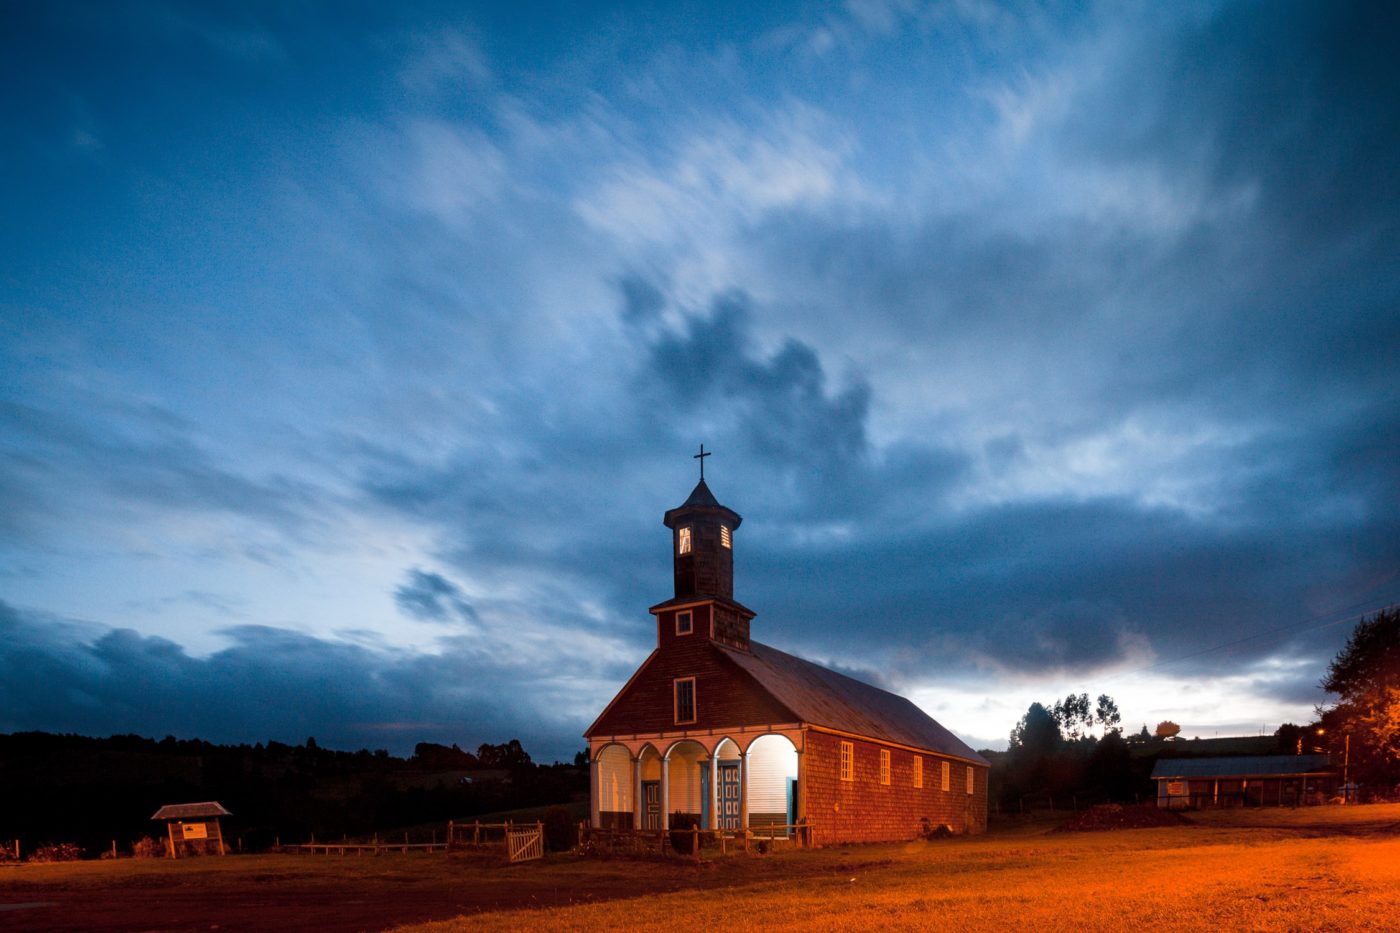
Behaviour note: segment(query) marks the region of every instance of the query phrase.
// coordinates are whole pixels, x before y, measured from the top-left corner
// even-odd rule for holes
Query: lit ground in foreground
[[[996,830],[983,837],[894,846],[862,846],[780,856],[749,884],[729,876],[717,885],[560,908],[493,912],[414,927],[414,931],[579,930],[686,927],[842,930],[882,928],[1076,930],[1143,929],[1400,930],[1400,806],[1235,811],[1195,814],[1192,826],[1093,833],[1050,833],[1045,822]]]
[[[1053,833],[1054,819],[999,826],[983,837],[714,859],[651,861],[552,855],[543,861],[508,866],[496,850],[378,857],[259,855],[191,859],[0,865],[0,931],[251,931],[314,930],[325,933],[402,929],[447,933],[508,930],[691,929],[863,930],[867,929],[996,930],[1400,930],[1400,805],[1343,808],[1271,809],[1194,814],[1195,825],[1098,833]]]

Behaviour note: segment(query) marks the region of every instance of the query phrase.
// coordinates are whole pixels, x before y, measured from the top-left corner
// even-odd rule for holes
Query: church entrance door
[[[645,830],[661,830],[660,781],[642,781],[643,814],[643,824],[641,828]]]
[[[736,830],[740,828],[740,775],[738,762],[720,762],[719,767],[719,785],[718,789],[719,807],[719,821],[718,825],[721,830]]]

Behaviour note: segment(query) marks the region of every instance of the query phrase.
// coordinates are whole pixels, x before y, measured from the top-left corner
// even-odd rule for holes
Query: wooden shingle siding
[[[793,721],[794,716],[733,664],[706,637],[673,637],[666,650],[656,653],[590,731],[590,736],[625,735],[758,725]],[[673,718],[674,680],[691,676],[696,677],[696,722],[678,727]],[[661,630],[665,633],[669,624],[662,621]]]
[[[812,730],[807,733],[803,762],[806,799],[803,810],[814,825],[821,843],[868,842],[916,838],[923,829],[922,818],[927,818],[931,827],[947,824],[956,832],[980,833],[986,829],[986,768],[974,765],[974,794],[965,794],[965,783],[960,781],[952,794],[935,787],[915,787],[913,781],[913,760],[910,754],[891,755],[892,779],[890,785],[880,783],[880,753],[882,746],[878,743],[850,739]],[[854,755],[853,781],[840,780],[840,742],[852,740]],[[927,754],[923,757],[941,764],[947,759]]]

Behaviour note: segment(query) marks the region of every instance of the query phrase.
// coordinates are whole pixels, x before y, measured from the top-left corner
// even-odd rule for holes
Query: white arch
[[[601,813],[631,814],[635,808],[634,773],[631,753],[624,745],[613,743],[602,748],[597,755],[597,807]]]
[[[669,814],[682,813],[700,815],[704,810],[701,769],[709,766],[710,751],[703,743],[694,739],[682,739],[669,746],[666,752],[668,782],[666,799]]]
[[[746,789],[748,819],[751,826],[770,824],[782,825],[792,822],[789,809],[795,789],[799,766],[797,747],[788,737],[779,733],[768,733],[755,738],[748,746],[746,763],[747,771]]]

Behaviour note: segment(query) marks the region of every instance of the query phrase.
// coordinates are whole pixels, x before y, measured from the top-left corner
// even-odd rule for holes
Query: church
[[[682,505],[665,512],[674,565],[674,597],[651,607],[657,629],[656,647],[586,732],[591,762],[591,822],[596,828],[657,830],[695,823],[713,831],[808,826],[817,844],[905,840],[942,825],[962,834],[986,829],[988,762],[907,699],[750,639],[754,612],[733,598],[733,555],[741,516],[717,501],[704,480],[703,459],[699,483]]]

